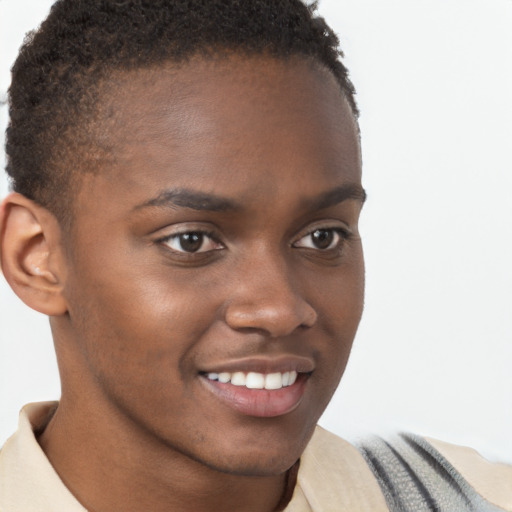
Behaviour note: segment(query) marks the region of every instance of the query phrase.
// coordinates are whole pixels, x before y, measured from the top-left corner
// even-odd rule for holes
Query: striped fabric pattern
[[[364,442],[359,449],[378,481],[391,512],[504,512],[502,509],[488,502],[477,493],[445,458],[423,438],[410,434],[402,434],[390,442],[380,438],[374,438]]]

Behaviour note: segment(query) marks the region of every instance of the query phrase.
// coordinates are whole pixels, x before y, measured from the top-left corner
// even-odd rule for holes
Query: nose
[[[240,277],[232,281],[236,287],[225,312],[226,323],[234,330],[244,330],[248,329],[262,331],[269,337],[283,337],[293,333],[296,329],[313,327],[317,320],[317,313],[314,308],[299,291],[298,282],[300,278],[289,270],[284,262],[276,262],[265,258],[263,262],[257,263],[253,261],[244,268],[239,269]]]

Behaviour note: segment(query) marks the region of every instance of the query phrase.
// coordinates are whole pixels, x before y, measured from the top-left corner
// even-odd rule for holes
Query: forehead
[[[278,193],[278,182],[289,185],[314,172],[323,182],[360,181],[360,157],[357,124],[336,80],[331,73],[313,61],[301,58],[292,58],[286,61],[262,56],[235,56],[207,59],[195,58],[182,65],[171,65],[116,74],[103,89],[100,104],[103,114],[98,122],[97,132],[108,138],[113,158],[94,180],[122,188],[154,195],[169,186],[198,186],[217,192],[221,189],[243,198],[249,188],[259,188]],[[114,201],[122,195],[117,194],[109,199]]]
[[[110,112],[120,115],[128,111],[144,116],[167,115],[169,111],[161,112],[161,103],[155,104],[155,100],[166,103],[170,108],[192,108],[196,106],[207,108],[209,102],[222,98],[223,102],[215,104],[215,108],[226,113],[230,110],[248,107],[251,101],[257,100],[259,109],[269,116],[275,107],[273,101],[278,96],[283,108],[291,106],[297,108],[297,100],[303,101],[303,111],[309,107],[310,115],[327,103],[345,103],[345,99],[336,79],[323,65],[310,58],[296,56],[284,59],[261,55],[246,56],[234,54],[229,56],[219,55],[206,59],[198,56],[183,63],[168,63],[161,66],[113,73],[103,86],[100,105],[111,107]],[[332,104],[328,110],[334,109]]]

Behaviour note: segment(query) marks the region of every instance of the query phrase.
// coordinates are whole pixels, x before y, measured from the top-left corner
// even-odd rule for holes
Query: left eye
[[[223,246],[206,233],[198,231],[192,231],[188,232],[184,232],[169,236],[162,242],[173,250],[180,253],[201,253],[216,250],[222,248]]]
[[[297,241],[292,245],[295,247],[308,248],[325,251],[326,250],[333,249],[341,245],[346,238],[346,234],[340,229],[328,228],[324,229],[317,229],[311,232]]]

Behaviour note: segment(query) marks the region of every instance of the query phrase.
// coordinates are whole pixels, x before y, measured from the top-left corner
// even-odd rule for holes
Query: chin
[[[227,439],[219,445],[215,455],[211,451],[208,457],[202,457],[202,462],[211,468],[224,473],[243,476],[266,477],[281,475],[290,469],[301,456],[314,430],[314,425],[307,433],[296,437],[290,435],[274,437],[269,434],[261,436],[257,441],[251,440],[242,441],[235,438]]]
[[[269,477],[278,476],[286,473],[301,456],[302,452],[297,455],[290,458],[284,458],[282,454],[273,454],[263,458],[252,459],[248,458],[241,460],[238,457],[231,460],[218,461],[214,464],[206,464],[212,469],[219,472],[232,475],[251,477]]]

